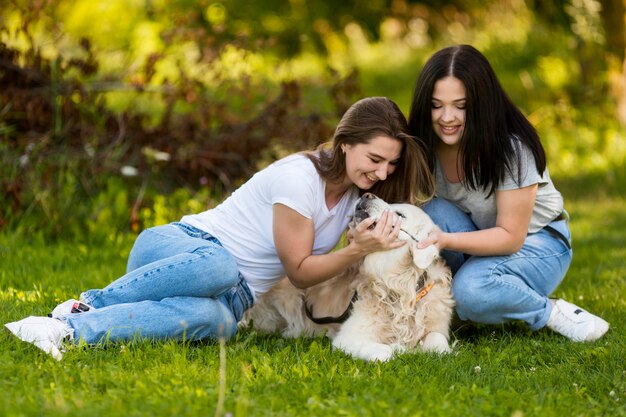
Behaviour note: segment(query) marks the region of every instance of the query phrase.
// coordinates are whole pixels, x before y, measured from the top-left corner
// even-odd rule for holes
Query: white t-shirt
[[[538,187],[535,204],[528,232],[533,233],[538,231],[548,224],[563,211],[563,201],[562,196],[553,183],[546,168],[542,176],[537,170],[533,154],[528,147],[515,139],[514,146],[520,154],[520,166],[514,163],[513,174],[507,172],[504,179],[497,188],[497,190],[512,190],[521,188],[538,183]],[[488,191],[483,191],[480,187],[476,190],[469,190],[461,183],[452,183],[447,180],[439,163],[437,162],[435,171],[437,196],[445,199],[457,205],[460,209],[469,214],[475,224],[480,230],[495,227],[497,215],[495,193],[487,197]],[[520,173],[521,183],[517,184],[518,172]]]
[[[277,254],[273,238],[273,205],[279,203],[291,208],[306,218],[313,220],[315,235],[312,254],[316,255],[328,253],[336,246],[342,234],[346,229],[358,197],[358,189],[354,186],[346,192],[336,206],[328,210],[325,200],[325,181],[320,177],[311,161],[304,155],[295,154],[278,161],[258,172],[224,201],[213,209],[198,214],[184,216],[180,221],[207,232],[217,238],[222,244],[235,258],[241,273],[256,297],[267,291],[286,274]]]

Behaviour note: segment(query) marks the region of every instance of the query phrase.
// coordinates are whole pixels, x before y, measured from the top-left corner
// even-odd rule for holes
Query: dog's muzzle
[[[357,209],[354,214],[354,219],[357,224],[366,219],[369,217],[370,217],[367,211],[359,209]]]
[[[376,198],[373,194],[369,193],[365,193],[364,195],[359,198],[355,207],[354,219],[357,224],[366,219],[370,217],[368,209],[372,201]]]

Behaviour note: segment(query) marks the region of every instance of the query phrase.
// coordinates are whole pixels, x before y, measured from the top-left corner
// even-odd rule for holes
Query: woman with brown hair
[[[396,104],[383,96],[359,100],[343,116],[336,129],[332,143],[315,151],[295,154],[278,161],[257,173],[218,206],[202,213],[185,216],[178,222],[147,229],[139,235],[129,256],[127,273],[104,288],[84,291],[78,300],[69,300],[56,307],[49,317],[29,317],[5,326],[17,336],[61,360],[61,346],[67,338],[75,344],[81,339],[91,345],[106,340],[127,340],[137,336],[154,340],[171,339],[198,340],[233,336],[237,330],[237,322],[258,297],[287,275],[295,286],[305,288],[332,278],[368,253],[400,247],[403,243],[397,240],[400,220],[386,212],[373,227],[374,219],[366,219],[358,225],[347,246],[332,252],[346,228],[357,198],[363,191],[371,191],[390,201],[418,203],[432,197],[434,185],[422,148],[409,134],[406,120]]]

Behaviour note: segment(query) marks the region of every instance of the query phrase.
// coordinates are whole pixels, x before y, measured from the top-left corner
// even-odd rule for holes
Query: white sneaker
[[[567,302],[561,299],[557,299],[554,305],[547,324],[547,327],[576,342],[593,341],[598,339],[608,331],[609,325],[606,321],[588,312],[573,304]]]
[[[67,324],[57,319],[45,317],[30,316],[19,321],[5,324],[5,327],[21,340],[33,344],[59,361],[63,358],[60,350],[62,343],[68,336],[72,338],[74,330]]]
[[[53,311],[47,316],[53,318],[59,318],[60,316],[75,313],[80,313],[92,310],[95,310],[95,307],[81,301],[73,299],[70,299],[56,306]]]

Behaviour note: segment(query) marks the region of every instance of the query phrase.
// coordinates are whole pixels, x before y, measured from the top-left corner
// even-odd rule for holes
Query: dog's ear
[[[431,264],[439,255],[439,253],[435,245],[431,245],[423,249],[417,249],[417,243],[412,243],[410,248],[413,259],[414,264],[420,269],[424,269],[428,268]]]

